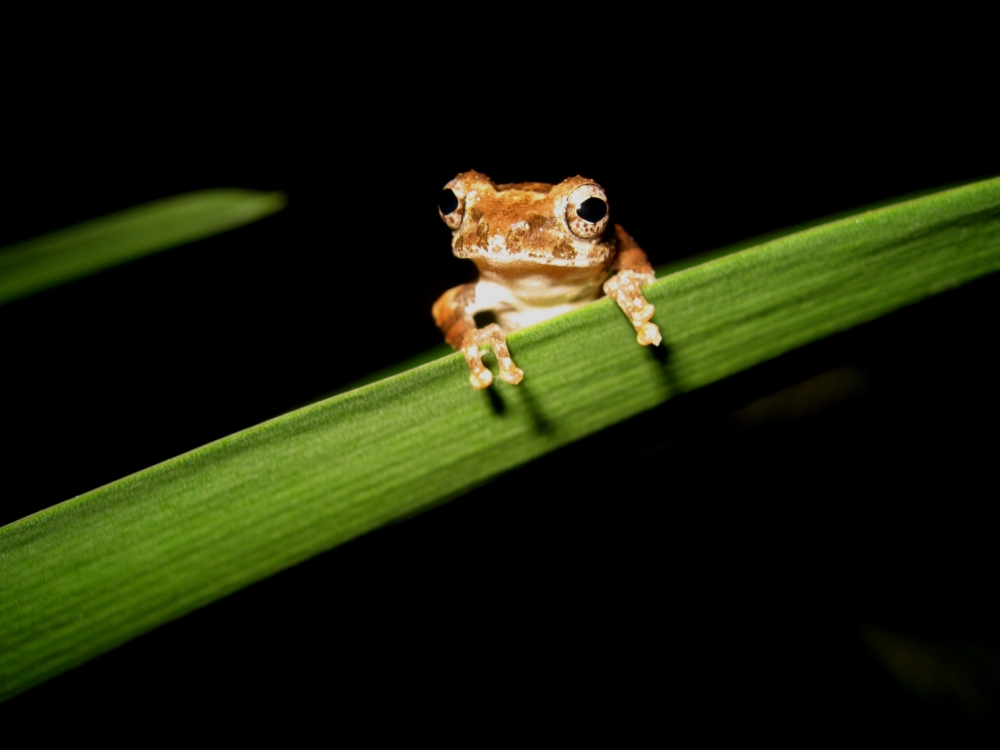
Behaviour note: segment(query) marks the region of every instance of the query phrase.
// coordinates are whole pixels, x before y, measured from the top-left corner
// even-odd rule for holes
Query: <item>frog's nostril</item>
[[[459,207],[459,199],[451,189],[443,189],[439,198],[439,209],[444,217],[454,212]]]
[[[607,215],[608,209],[607,203],[599,198],[591,197],[583,201],[580,205],[577,211],[578,216],[591,223],[597,223]]]

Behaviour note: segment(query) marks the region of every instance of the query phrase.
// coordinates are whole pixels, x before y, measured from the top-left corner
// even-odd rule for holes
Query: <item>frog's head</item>
[[[439,201],[439,212],[446,225],[453,230],[453,252],[457,257],[473,259],[480,268],[502,266],[512,263],[520,266],[531,264],[585,268],[605,266],[615,249],[614,229],[610,223],[607,199],[602,187],[593,181],[579,176],[567,179],[556,185],[540,183],[495,184],[485,175],[472,170],[459,175],[444,186]]]

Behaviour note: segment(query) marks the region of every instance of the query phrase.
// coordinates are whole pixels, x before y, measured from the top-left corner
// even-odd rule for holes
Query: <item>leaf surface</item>
[[[210,236],[253,222],[283,208],[286,200],[283,194],[234,189],[213,189],[189,193],[137,206],[0,249],[0,304],[143,256]]]
[[[1000,269],[1000,179],[993,179],[829,222],[675,272],[646,288],[666,345],[657,350],[637,346],[630,324],[609,299],[509,336],[511,351],[526,377],[516,388],[501,383],[486,393],[471,390],[463,357],[453,354],[296,411],[202,447],[0,529],[0,698],[8,697],[198,607],[386,523],[456,495],[508,469],[652,407],[677,394],[704,386],[788,351]]]

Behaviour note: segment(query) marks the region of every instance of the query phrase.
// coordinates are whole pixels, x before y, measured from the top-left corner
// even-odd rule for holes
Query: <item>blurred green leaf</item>
[[[860,629],[861,639],[899,684],[924,702],[939,703],[954,703],[976,718],[989,719],[990,707],[1000,695],[1000,652],[987,646],[970,642],[956,643],[936,643],[894,632],[870,623]]]
[[[253,427],[1,528],[0,536],[0,698],[10,696],[200,606],[377,527],[458,494],[510,468],[665,401],[811,342],[1000,269],[1000,178],[862,213],[801,231],[671,274],[646,289],[666,344],[657,350],[637,346],[632,327],[611,301],[604,300],[508,337],[512,352],[525,373],[523,384],[477,392],[469,388],[465,360],[456,353]]]
[[[249,224],[282,209],[287,201],[283,194],[234,189],[212,189],[185,194],[144,204],[0,249],[0,305],[47,288],[147,255]]]

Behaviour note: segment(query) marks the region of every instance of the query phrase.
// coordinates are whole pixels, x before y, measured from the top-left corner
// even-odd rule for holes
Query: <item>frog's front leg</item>
[[[659,345],[663,339],[655,323],[649,322],[655,311],[654,306],[647,302],[641,291],[643,287],[655,281],[655,275],[646,255],[631,236],[621,226],[616,224],[615,229],[618,242],[618,250],[613,267],[618,272],[604,283],[603,289],[605,294],[615,300],[629,318],[637,332],[637,340],[640,345]]]
[[[523,371],[515,366],[508,349],[503,330],[495,322],[481,328],[476,327],[473,315],[481,310],[476,306],[476,284],[468,284],[450,289],[436,301],[432,309],[435,322],[444,334],[447,342],[455,349],[463,352],[470,369],[470,382],[473,388],[482,389],[489,386],[493,379],[492,373],[482,362],[481,344],[489,343],[499,363],[501,380],[511,384],[518,384],[523,379]]]

